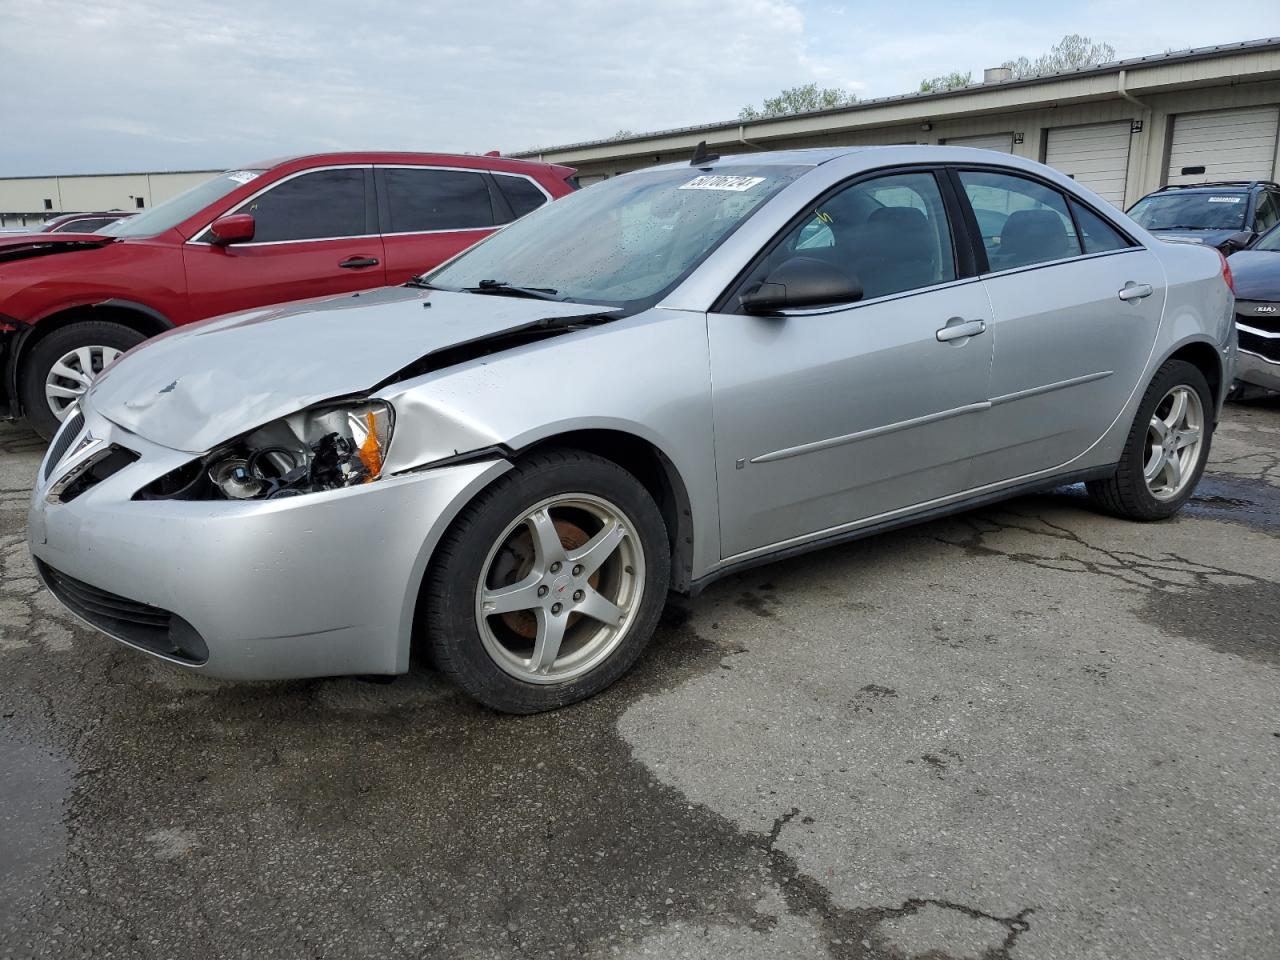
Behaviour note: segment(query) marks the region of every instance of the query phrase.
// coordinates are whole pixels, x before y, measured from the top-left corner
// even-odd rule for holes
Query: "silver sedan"
[[[548,205],[409,285],[218,318],[171,332],[127,353],[98,379],[50,446],[29,514],[30,547],[46,587],[77,616],[125,644],[216,677],[243,679],[406,672],[415,645],[467,693],[500,711],[533,712],[565,705],[607,688],[642,654],[669,591],[694,593],[714,579],[752,565],[1039,488],[1081,481],[1102,510],[1139,521],[1170,517],[1190,496],[1201,473],[1236,353],[1231,290],[1216,250],[1161,242],[1071,179],[1032,161],[970,149],[904,146],[711,156],[616,177]]]

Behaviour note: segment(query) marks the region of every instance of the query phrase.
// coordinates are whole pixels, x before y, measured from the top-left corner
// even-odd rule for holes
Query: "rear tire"
[[[22,408],[28,424],[46,440],[51,439],[65,415],[64,411],[100,372],[104,365],[146,339],[142,333],[117,323],[102,321],[83,321],[70,324],[40,339],[26,356],[19,378],[19,389]],[[63,375],[55,371],[56,365]]]
[[[671,552],[664,521],[652,497],[633,475],[611,461],[577,450],[557,450],[532,456],[498,479],[465,508],[439,543],[424,583],[425,644],[435,665],[470,697],[500,712],[529,714],[558,708],[588,698],[613,684],[634,664],[653,635],[666,599],[670,580]]]
[[[1214,400],[1205,377],[1197,367],[1182,360],[1169,360],[1157,371],[1141,401],[1114,476],[1085,484],[1090,498],[1107,513],[1138,521],[1160,520],[1175,515],[1193,494],[1207,462],[1213,430]]]

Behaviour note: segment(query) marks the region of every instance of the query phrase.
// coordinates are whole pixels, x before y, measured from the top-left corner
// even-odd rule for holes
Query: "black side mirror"
[[[1230,254],[1247,248],[1256,238],[1256,234],[1248,230],[1235,233],[1228,237],[1218,245],[1224,254]]]
[[[798,255],[787,260],[771,272],[759,286],[740,295],[739,302],[743,312],[758,315],[774,314],[785,308],[811,307],[855,302],[863,297],[863,288],[859,281],[849,273],[823,260]]]

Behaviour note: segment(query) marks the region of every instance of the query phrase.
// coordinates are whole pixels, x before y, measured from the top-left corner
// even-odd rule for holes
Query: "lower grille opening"
[[[1280,338],[1267,338],[1238,329],[1238,345],[1240,349],[1258,355],[1275,362],[1280,362]]]
[[[151,652],[198,665],[208,661],[208,645],[189,623],[169,611],[106,591],[71,577],[37,559],[36,563],[43,578],[56,597],[83,619],[105,632]]]

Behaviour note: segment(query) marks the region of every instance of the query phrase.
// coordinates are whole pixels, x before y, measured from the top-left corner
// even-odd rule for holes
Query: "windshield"
[[[218,175],[146,211],[104,227],[96,232],[110,236],[136,238],[155,236],[175,226],[258,176],[262,170],[235,170]]]
[[[554,202],[509,225],[425,278],[432,285],[446,289],[491,289],[497,284],[540,290],[563,299],[618,306],[631,313],[653,305],[766,200],[809,167],[733,165],[731,174],[707,174],[688,168],[641,172],[603,181]]]
[[[1178,229],[1239,230],[1243,228],[1248,195],[1202,192],[1190,193],[1172,192],[1145,197],[1133,206],[1127,213],[1147,230]]]

